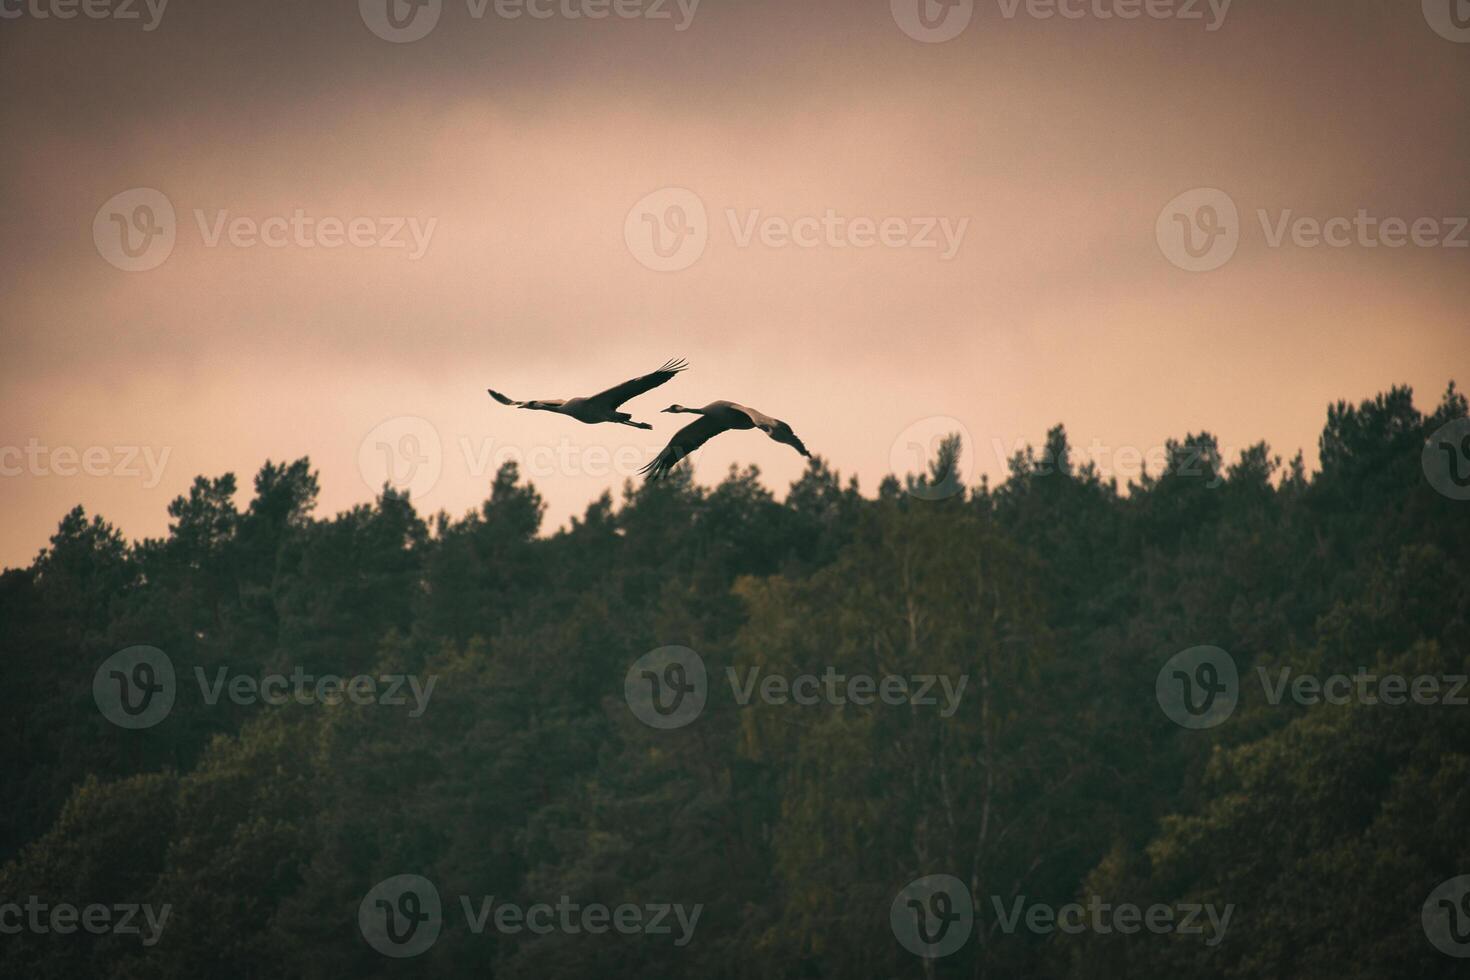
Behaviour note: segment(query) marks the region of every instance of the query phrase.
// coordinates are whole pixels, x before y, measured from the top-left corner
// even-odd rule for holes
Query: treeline
[[[542,499],[507,464],[478,512],[426,519],[396,492],[327,519],[313,516],[318,483],[307,460],[263,466],[242,509],[235,477],[201,478],[171,506],[168,536],[131,545],[103,519],[72,510],[32,566],[0,575],[0,634],[8,682],[0,902],[169,906],[158,938],[26,927],[0,936],[0,974],[38,978],[438,976],[549,977],[1434,977],[1461,966],[1427,940],[1420,909],[1435,886],[1470,869],[1470,706],[1273,702],[1257,674],[1470,674],[1470,505],[1435,491],[1420,466],[1426,438],[1467,411],[1453,386],[1431,414],[1417,411],[1407,388],[1329,410],[1313,474],[1258,445],[1228,461],[1204,432],[1169,443],[1169,467],[1123,489],[1073,458],[1062,428],[1011,461],[1007,480],[949,494],[957,446],[949,442],[926,474],[887,479],[871,498],[817,459],[779,502],[748,468],[707,489],[682,476],[595,501],[567,530],[541,537]],[[810,674],[966,678],[958,711],[902,705],[739,703],[725,683],[727,669],[788,677]],[[646,934],[472,930],[459,900],[703,907],[690,942]],[[1005,927],[1015,899],[1056,908],[1079,902],[1232,908],[1224,935]],[[890,928],[890,910],[904,885],[929,874],[955,875],[974,896],[975,926],[961,948],[937,960],[914,956]],[[425,876],[444,900],[442,933],[414,959],[385,957],[364,938],[358,912],[374,885],[399,873]],[[709,673],[708,704],[692,723],[665,730],[642,723],[623,698],[630,664],[670,644],[696,650]],[[1186,729],[1162,711],[1155,684],[1166,660],[1197,645],[1223,648],[1240,671],[1239,704],[1222,725]],[[93,676],[116,652],[142,644],[165,652],[177,677],[176,699],[162,722],[128,730],[100,711]],[[229,681],[294,675],[416,679],[422,711],[377,700],[231,697]]]

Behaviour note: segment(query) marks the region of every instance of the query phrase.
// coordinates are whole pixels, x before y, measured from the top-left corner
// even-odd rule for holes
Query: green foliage
[[[1270,703],[1256,673],[1470,673],[1470,526],[1462,504],[1435,493],[1419,469],[1425,436],[1467,410],[1453,387],[1429,416],[1400,388],[1361,405],[1330,407],[1316,475],[1257,444],[1230,461],[1207,432],[1169,443],[1165,468],[1122,490],[1076,458],[1060,425],[1015,458],[999,486],[959,487],[959,440],[947,440],[925,473],[889,477],[870,499],[818,458],[779,502],[750,468],[700,488],[680,468],[667,480],[598,499],[565,530],[542,536],[543,500],[508,464],[477,511],[424,518],[394,490],[336,517],[313,517],[318,481],[306,460],[264,465],[242,510],[233,474],[200,479],[169,507],[169,535],[130,545],[105,521],[72,510],[32,566],[0,574],[0,631],[10,675],[0,900],[169,904],[173,917],[156,947],[120,935],[7,934],[0,943],[0,974],[37,977],[636,976],[1200,977],[1449,975],[1456,963],[1426,942],[1418,912],[1431,888],[1470,869],[1470,708]],[[458,903],[490,896],[506,902],[699,903],[704,910],[688,947],[654,936],[472,932]],[[1096,896],[1114,902],[1234,905],[1227,937],[1214,947],[1190,936],[1001,929],[992,900],[1064,904]],[[313,674],[410,674],[436,682],[424,713],[372,703],[204,704],[194,673],[260,676],[299,668]],[[846,675],[964,678],[955,711],[933,705],[738,703],[726,677]],[[403,872],[429,877],[445,901],[445,929],[432,949],[407,964],[379,955],[358,932],[357,907],[374,883]],[[922,962],[901,947],[888,926],[889,905],[905,882],[936,872],[960,877],[977,900],[974,936],[946,959]],[[645,727],[622,701],[624,674],[640,655],[672,643],[697,649],[710,673],[710,702],[695,723],[669,732]],[[1242,674],[1240,705],[1221,727],[1193,732],[1171,723],[1155,700],[1155,675],[1172,653],[1204,643],[1228,649]],[[112,652],[139,643],[167,651],[182,692],[163,724],[128,732],[104,720],[92,700],[92,673]]]

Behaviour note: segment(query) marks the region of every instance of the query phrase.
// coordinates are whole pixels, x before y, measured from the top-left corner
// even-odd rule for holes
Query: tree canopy
[[[1470,706],[1272,698],[1274,678],[1360,673],[1445,678],[1470,674],[1470,505],[1435,491],[1420,469],[1426,438],[1467,411],[1453,385],[1432,412],[1418,412],[1407,388],[1329,409],[1315,473],[1259,444],[1228,460],[1207,432],[1169,442],[1166,468],[1124,488],[1077,459],[1061,426],[1014,459],[999,485],[959,486],[956,439],[920,474],[895,474],[870,497],[818,458],[779,501],[750,468],[702,488],[686,472],[595,501],[566,529],[543,535],[541,496],[507,463],[476,512],[422,516],[395,490],[334,517],[315,514],[318,481],[308,460],[263,464],[244,503],[234,474],[200,478],[170,506],[168,535],[131,544],[102,518],[71,510],[32,565],[0,574],[0,638],[13,687],[0,833],[0,901],[169,904],[172,917],[154,946],[125,935],[26,931],[0,937],[0,973],[33,977],[378,977],[406,969],[363,939],[358,907],[376,883],[405,872],[432,880],[444,902],[443,933],[411,965],[419,975],[519,977],[1311,977],[1448,976],[1460,964],[1426,939],[1420,908],[1439,883],[1470,870]],[[470,929],[460,898],[702,905],[696,933],[684,947],[658,936]],[[1057,908],[1097,897],[1112,903],[1233,906],[1229,931],[1213,946],[1196,935],[1012,929],[997,911],[1018,899]],[[823,675],[965,678],[957,708],[738,700],[728,678]],[[890,905],[909,881],[941,872],[959,879],[975,901],[974,935],[940,959],[917,958],[890,930]],[[623,698],[630,664],[666,645],[696,650],[708,674],[708,705],[692,723],[664,731],[641,722]],[[1171,655],[1203,644],[1227,651],[1239,673],[1238,704],[1224,724],[1191,730],[1161,711],[1155,683]],[[128,731],[97,710],[93,675],[115,652],[141,644],[166,653],[180,692],[162,723]],[[202,698],[199,679],[293,675],[433,678],[423,711],[342,697]]]

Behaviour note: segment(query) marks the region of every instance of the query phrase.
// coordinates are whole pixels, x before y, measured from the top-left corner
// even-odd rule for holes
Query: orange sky
[[[557,525],[636,470],[683,420],[657,409],[728,397],[789,421],[808,446],[868,490],[954,418],[974,443],[969,475],[1003,473],[1002,457],[1059,421],[1123,479],[1164,439],[1207,428],[1234,449],[1264,438],[1281,454],[1313,453],[1327,404],[1410,382],[1427,408],[1453,378],[1470,385],[1470,247],[1457,218],[1470,214],[1470,40],[1430,21],[1434,3],[1234,1],[1216,25],[1209,3],[1155,1],[1173,17],[1110,18],[1130,0],[1064,2],[1072,17],[1039,18],[1007,0],[980,1],[953,39],[928,44],[901,29],[906,1],[662,3],[672,17],[567,17],[597,0],[546,0],[547,19],[507,18],[468,0],[441,0],[435,26],[416,42],[387,42],[367,26],[383,4],[262,2],[215,10],[177,0],[138,20],[39,17],[52,0],[7,1],[0,25],[0,242],[0,565],[25,564],[77,502],[137,537],[164,532],[167,503],[199,475],[235,471],[244,488],[263,461],[309,455],[321,473],[324,514],[369,498],[389,459],[427,512],[475,507],[499,458],[522,456]],[[585,394],[684,355],[692,369],[626,407],[656,431],[582,424],[492,404],[486,385],[525,399]],[[1179,268],[1167,204],[1194,188],[1217,188],[1237,210],[1235,253],[1208,272]],[[714,440],[693,461],[700,480],[716,481],[732,462],[757,464],[779,494],[805,461],[756,432]],[[127,272],[115,221],[133,219],[137,187],[157,190],[173,209],[172,246],[154,268]],[[660,260],[642,215],[693,202],[688,250]],[[1309,226],[1272,244],[1282,221],[1352,219],[1363,211],[1369,232],[1336,223],[1341,246],[1313,245]],[[1420,242],[1388,247],[1386,219],[1417,227]]]

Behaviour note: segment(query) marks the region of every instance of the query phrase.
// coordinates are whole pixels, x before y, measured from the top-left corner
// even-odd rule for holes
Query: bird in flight
[[[628,425],[642,429],[653,429],[651,424],[633,421],[630,414],[617,410],[625,401],[662,384],[687,367],[682,359],[669,361],[656,371],[627,381],[591,396],[566,399],[517,401],[493,389],[487,389],[488,393],[501,404],[527,409],[553,412],[565,415],[587,424],[610,422]]]
[[[810,457],[808,450],[786,422],[766,415],[760,411],[728,401],[715,401],[701,408],[689,408],[676,404],[664,409],[664,413],[684,413],[695,414],[701,417],[677,431],[663,450],[639,471],[645,474],[648,481],[656,480],[668,473],[679,461],[709,440],[724,431],[759,428],[775,441],[791,446],[803,456]]]

